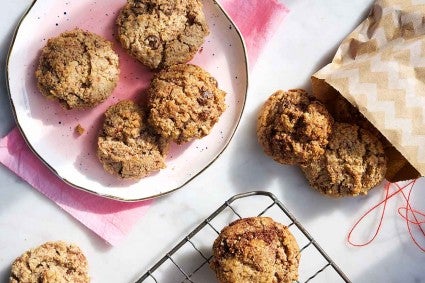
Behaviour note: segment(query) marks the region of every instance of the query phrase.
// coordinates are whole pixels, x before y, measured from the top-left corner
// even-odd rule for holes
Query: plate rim
[[[23,22],[36,3],[38,1],[43,1],[41,0],[33,0],[19,20],[14,30],[12,38],[7,52],[5,68],[6,87],[8,98],[16,125],[26,144],[35,156],[57,177],[65,183],[73,188],[77,189],[96,196],[123,202],[138,202],[158,198],[169,194],[184,187],[201,174],[215,162],[227,148],[234,136],[238,128],[245,109],[249,85],[249,66],[248,55],[245,41],[240,30],[222,6],[217,0],[210,0],[217,6],[232,25],[241,42],[245,64],[244,70],[246,78],[246,83],[244,88],[243,101],[242,106],[235,125],[231,132],[230,137],[218,154],[212,159],[201,170],[173,189],[150,196],[138,198],[128,198],[118,197],[113,195],[96,192],[75,184],[60,175],[53,166],[52,166],[35,150],[22,129],[17,115],[16,110],[10,89],[9,78],[9,67],[10,59],[17,36],[20,31]]]

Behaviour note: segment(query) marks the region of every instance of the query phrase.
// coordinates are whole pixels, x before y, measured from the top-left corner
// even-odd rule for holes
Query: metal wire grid
[[[335,263],[317,243],[305,229],[274,195],[268,192],[260,191],[254,191],[233,196],[207,218],[182,240],[170,251],[142,276],[134,283],[149,282],[185,282],[183,283],[191,282],[195,283],[200,282],[216,282],[215,277],[210,269],[208,264],[212,257],[211,250],[212,243],[219,233],[221,229],[216,228],[220,225],[218,219],[224,220],[221,224],[222,228],[230,222],[234,220],[252,216],[269,216],[289,227],[300,246],[301,257],[299,270],[300,280],[295,282],[308,282],[312,281],[323,282],[351,282]],[[260,207],[255,207],[254,203],[258,205],[258,196],[262,196],[263,201]],[[178,254],[182,249],[186,250],[184,258]],[[212,235],[206,236],[207,230],[213,231]],[[309,264],[308,268],[303,268],[303,263]],[[241,202],[249,200],[249,198],[254,199],[244,204]],[[260,212],[256,214],[251,213],[255,210]]]

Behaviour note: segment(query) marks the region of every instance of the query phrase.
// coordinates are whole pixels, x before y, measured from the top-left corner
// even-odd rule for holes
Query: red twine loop
[[[354,246],[359,247],[365,246],[371,243],[377,236],[382,226],[387,204],[390,199],[394,196],[401,193],[405,202],[403,206],[398,208],[398,214],[403,218],[406,223],[407,229],[410,236],[415,245],[422,251],[425,252],[425,248],[419,243],[412,232],[412,227],[416,226],[425,238],[425,230],[422,226],[425,222],[425,213],[413,208],[411,204],[411,194],[413,190],[416,180],[414,180],[401,187],[398,183],[389,183],[385,184],[385,198],[381,201],[369,209],[358,219],[350,230],[347,239],[349,244]],[[383,205],[382,211],[378,225],[372,238],[364,243],[354,243],[351,238],[354,231],[364,218],[377,208]],[[394,192],[390,193],[391,186],[396,186],[396,190]]]

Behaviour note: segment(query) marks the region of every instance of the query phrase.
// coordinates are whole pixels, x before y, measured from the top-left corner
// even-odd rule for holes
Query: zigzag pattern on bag
[[[425,176],[425,1],[382,0],[375,3],[370,16],[351,33],[342,43],[337,52],[333,61],[314,75],[314,77],[323,80],[335,89],[356,107],[403,155],[421,174]]]

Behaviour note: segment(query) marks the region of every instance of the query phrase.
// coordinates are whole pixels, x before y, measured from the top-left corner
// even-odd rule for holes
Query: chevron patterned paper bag
[[[372,132],[377,129],[383,136],[384,143],[389,162],[386,178],[391,181],[397,181],[410,179],[425,175],[425,1],[411,0],[376,0],[370,15],[341,44],[332,62],[312,76],[313,93],[333,111],[339,111],[341,96],[353,105],[367,120],[357,114],[358,119],[373,125]]]

